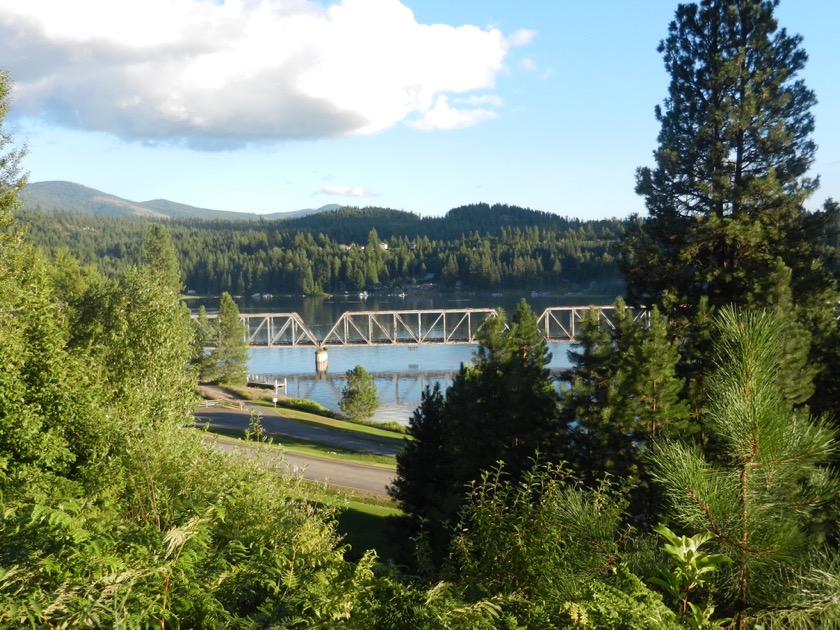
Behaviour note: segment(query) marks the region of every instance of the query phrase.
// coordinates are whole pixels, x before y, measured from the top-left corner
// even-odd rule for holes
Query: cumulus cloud
[[[534,37],[533,31],[518,31],[506,37],[495,28],[418,24],[412,12],[397,0],[341,0],[325,6],[314,0],[81,0],[29,0],[0,6],[0,59],[15,81],[15,110],[72,128],[101,131],[147,142],[178,142],[197,148],[214,149],[300,138],[307,139],[378,133],[406,120],[423,129],[444,129],[473,124],[497,115],[494,111],[468,100],[449,101],[447,97],[491,91],[510,48],[528,44]]]
[[[473,95],[465,97],[459,97],[454,99],[455,103],[463,105],[465,104],[470,106],[487,105],[494,107],[501,107],[503,103],[502,99],[496,95],[492,94],[486,94],[482,95]]]
[[[340,186],[328,186],[319,191],[323,194],[341,197],[354,197],[359,198],[374,197],[378,195],[368,189],[360,187]]]

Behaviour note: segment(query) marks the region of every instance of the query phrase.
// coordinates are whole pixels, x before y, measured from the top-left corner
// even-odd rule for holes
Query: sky
[[[0,0],[0,67],[9,72],[15,85],[6,126],[29,151],[22,164],[32,182],[58,180],[74,182],[134,201],[165,199],[204,208],[258,213],[287,212],[329,204],[388,207],[434,217],[471,202],[505,203],[587,220],[645,214],[644,200],[634,193],[636,168],[652,165],[658,130],[653,108],[666,98],[669,79],[657,48],[675,14],[675,0],[253,0]],[[819,147],[811,175],[820,175],[821,187],[807,205],[816,210],[829,197],[840,200],[840,43],[840,3],[835,0],[783,0],[775,13],[781,27],[801,36],[810,60],[801,76],[817,96],[815,141]]]

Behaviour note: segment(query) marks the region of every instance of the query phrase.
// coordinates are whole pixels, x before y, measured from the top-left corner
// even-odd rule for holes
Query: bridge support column
[[[315,365],[317,374],[326,374],[328,367],[328,355],[326,347],[318,347],[315,352]]]

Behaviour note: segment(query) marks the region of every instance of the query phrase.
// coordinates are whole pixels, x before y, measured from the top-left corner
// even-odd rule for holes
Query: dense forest
[[[591,226],[534,215],[532,226],[503,226],[509,207],[474,207],[452,211],[465,221],[458,235],[388,227],[389,210],[340,210],[334,233],[281,226],[83,220],[67,214],[34,214],[22,226],[15,212],[25,181],[10,134],[0,127],[0,531],[0,628],[212,628],[555,629],[793,629],[840,627],[840,441],[839,335],[836,203],[828,199],[820,212],[806,212],[803,202],[814,194],[813,94],[798,77],[807,59],[799,38],[777,27],[772,0],[704,0],[679,6],[660,49],[672,82],[657,117],[662,127],[652,167],[638,169],[637,186],[649,216]],[[514,270],[517,256],[536,262],[541,246],[559,256],[565,246],[582,257],[612,257],[627,285],[610,326],[593,309],[584,318],[559,387],[548,369],[549,351],[527,302],[482,326],[475,355],[446,390],[429,386],[413,415],[390,493],[406,515],[393,525],[400,552],[387,559],[365,551],[350,561],[336,527],[336,512],[294,476],[279,475],[265,457],[231,457],[214,450],[193,427],[199,327],[180,299],[191,261],[229,253],[243,265],[264,250],[293,266],[318,252],[334,251],[329,274],[310,262],[312,290],[351,280],[345,262],[362,286],[435,272],[409,266],[412,251],[437,260],[441,278],[468,272],[471,254]],[[244,270],[206,268],[206,275],[248,286]],[[356,213],[378,215],[376,230],[350,227]],[[8,108],[9,78],[0,72],[0,123]],[[625,307],[647,305],[644,326]],[[70,232],[79,239],[78,258],[68,248]]]
[[[530,289],[579,289],[594,285],[618,295],[623,285],[614,257],[614,248],[624,229],[619,220],[581,221],[511,206],[479,204],[451,210],[445,217],[425,218],[406,212],[374,208],[348,208],[285,221],[238,222],[189,220],[166,221],[181,262],[183,283],[187,289],[202,294],[236,293],[312,294],[373,289],[379,285],[399,287],[432,281],[445,288],[498,289],[512,287]],[[19,216],[29,227],[29,238],[52,256],[66,247],[73,256],[111,276],[121,273],[135,254],[149,219],[93,216],[79,213],[26,211]]]

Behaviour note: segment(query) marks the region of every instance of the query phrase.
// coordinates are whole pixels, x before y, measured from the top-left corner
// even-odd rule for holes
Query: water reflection
[[[249,352],[249,372],[287,383],[287,396],[312,400],[332,410],[338,410],[338,405],[345,382],[345,372],[360,364],[373,375],[382,404],[373,419],[379,421],[392,421],[406,423],[418,405],[424,387],[439,382],[444,390],[450,385],[461,364],[471,362],[476,345],[422,345],[416,346],[372,347],[329,347],[329,370],[324,376],[315,375],[315,356],[313,348],[252,348]],[[571,343],[551,343],[552,360],[549,366],[554,372],[569,367],[567,353]]]

